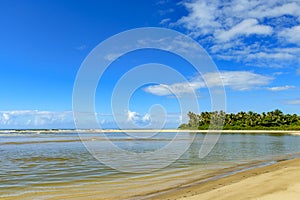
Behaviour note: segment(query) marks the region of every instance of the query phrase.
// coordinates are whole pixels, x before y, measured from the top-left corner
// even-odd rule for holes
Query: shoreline
[[[263,134],[267,133],[274,134],[280,134],[299,135],[300,137],[300,129],[299,131],[293,130],[188,130],[174,129],[170,129],[154,130],[156,129],[150,130],[146,130],[148,129],[142,130],[134,130],[130,129],[126,130],[111,130],[107,129],[109,130],[97,130],[94,132],[104,132],[102,133],[108,132],[106,133],[115,132],[130,132],[134,133],[143,132],[163,132],[167,133],[172,132],[178,132],[178,133],[182,132],[199,133],[259,133]]]
[[[131,133],[146,132],[159,132],[168,133],[175,132],[180,133],[180,132],[201,133],[257,133],[266,134],[264,133],[277,134],[285,134],[296,135],[300,135],[300,130],[199,130],[177,129],[121,129],[123,130],[117,129],[88,129],[84,130],[82,129],[78,130],[74,129],[49,130],[1,130],[0,128],[0,133],[34,133],[38,134],[43,133],[75,133],[73,132],[82,133],[111,133],[113,132],[118,133],[127,132]]]
[[[213,172],[202,178],[193,180],[183,184],[163,190],[158,187],[149,193],[142,193],[138,195],[130,195],[130,189],[127,196],[118,196],[121,198],[108,198],[102,196],[103,192],[99,191],[99,183],[92,183],[78,187],[65,189],[54,186],[53,190],[39,191],[21,194],[16,196],[8,196],[1,198],[9,200],[22,199],[47,198],[55,200],[62,199],[73,199],[77,200],[86,199],[123,199],[138,200],[142,199],[147,200],[209,200],[213,199],[220,200],[238,200],[243,199],[278,200],[287,199],[291,200],[300,198],[300,153],[291,155],[283,156],[273,159],[242,164],[234,167],[225,168],[217,172]]]
[[[184,200],[195,200],[199,199],[204,200],[216,199],[223,200],[248,199],[273,200],[286,199],[293,200],[300,199],[300,157],[291,157],[289,158],[283,158],[276,161],[272,164],[267,162],[261,163],[262,166],[256,165],[247,167],[238,171],[230,173],[230,171],[219,175],[175,188],[171,189],[168,191],[159,192],[155,194],[151,194],[141,199],[162,200],[173,200],[177,199]]]

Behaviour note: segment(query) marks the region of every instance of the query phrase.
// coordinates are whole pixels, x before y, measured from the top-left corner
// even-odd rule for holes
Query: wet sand
[[[300,199],[300,158],[285,161],[281,161],[275,164],[242,172],[220,179],[198,184],[193,186],[183,186],[173,191],[165,192],[165,193],[148,199],[165,199],[172,200],[176,199],[185,200],[199,200],[197,199],[206,200],[243,200],[247,199],[272,200],[280,200],[285,199],[292,200],[296,200]]]

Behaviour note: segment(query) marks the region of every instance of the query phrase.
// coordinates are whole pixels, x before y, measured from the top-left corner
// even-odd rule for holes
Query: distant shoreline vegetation
[[[189,122],[186,124],[181,124],[178,129],[190,129],[207,130],[212,122],[213,125],[215,122],[223,125],[223,130],[300,130],[300,117],[296,114],[284,114],[281,110],[277,109],[269,112],[257,113],[251,111],[247,112],[230,113],[226,113],[222,111],[208,112],[203,112],[199,114],[196,114],[192,112],[188,113]]]

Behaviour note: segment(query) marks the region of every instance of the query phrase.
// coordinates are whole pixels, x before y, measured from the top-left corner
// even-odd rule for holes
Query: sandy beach
[[[216,180],[192,186],[184,186],[175,190],[177,191],[171,191],[150,199],[165,199],[172,200],[176,199],[185,200],[212,200],[210,199],[225,200],[255,199],[264,200],[280,200],[285,199],[292,200],[296,200],[300,199],[300,158],[291,160],[281,161],[272,165],[242,172],[223,178]]]

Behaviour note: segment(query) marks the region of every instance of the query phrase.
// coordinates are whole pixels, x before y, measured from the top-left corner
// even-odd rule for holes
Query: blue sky
[[[123,1],[119,0],[101,1],[13,1],[1,1],[0,6],[1,45],[0,52],[0,89],[1,93],[0,110],[0,128],[73,128],[72,107],[73,84],[81,64],[90,51],[107,38],[126,30],[143,27],[161,27],[173,29],[190,36],[202,45],[212,58],[220,71],[226,92],[226,112],[250,111],[263,112],[278,108],[287,113],[300,113],[300,98],[299,94],[300,80],[300,2],[296,0],[270,1],[243,0],[219,1],[198,0],[190,1],[137,1]],[[194,85],[193,89],[197,92],[200,109],[205,111],[210,110],[210,99],[209,94],[189,64],[184,60],[166,52],[151,50],[133,52],[114,61],[99,83],[96,95],[96,109],[100,124],[104,127],[115,128],[110,104],[112,91],[119,78],[129,70],[138,65],[155,62],[165,64],[179,71]],[[176,127],[182,120],[177,98],[164,91],[162,87],[169,87],[184,95],[184,83],[174,81],[166,84],[146,85],[137,90],[130,101],[128,110],[117,114],[124,115],[127,120],[146,126],[152,119],[148,109],[155,104],[161,104],[167,112],[167,127]],[[213,81],[214,74],[206,74],[207,79]]]

